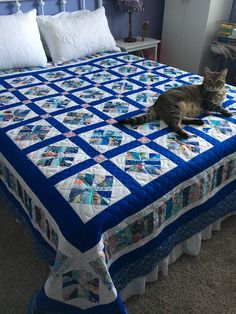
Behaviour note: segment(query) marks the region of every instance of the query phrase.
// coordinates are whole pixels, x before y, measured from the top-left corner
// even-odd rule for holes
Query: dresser
[[[165,0],[164,17],[162,35],[162,41],[160,57],[160,62],[188,71],[201,74],[205,66],[214,67],[214,61],[211,52],[211,43],[215,38],[220,22],[224,21],[228,21],[232,6],[233,0]]]

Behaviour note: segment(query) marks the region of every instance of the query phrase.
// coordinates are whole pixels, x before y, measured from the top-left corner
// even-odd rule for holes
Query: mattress
[[[30,301],[29,314],[36,310],[45,313],[127,313],[119,293],[134,279],[150,273],[164,257],[168,256],[172,248],[221,218],[234,212],[234,206],[214,206],[236,188],[236,117],[236,87],[226,85],[227,93],[223,106],[235,114],[230,118],[217,114],[202,115],[204,126],[185,126],[191,137],[183,141],[161,120],[135,126],[117,124],[118,120],[145,113],[161,93],[171,88],[189,84],[200,84],[203,77],[162,64],[124,53],[99,53],[55,67],[50,63],[47,68],[22,69],[0,72],[0,176],[2,185],[14,200],[38,241],[53,255],[50,275],[45,284]]]

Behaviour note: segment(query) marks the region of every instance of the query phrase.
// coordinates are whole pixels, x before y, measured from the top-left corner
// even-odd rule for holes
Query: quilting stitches
[[[118,201],[122,198],[129,194],[130,192],[116,177],[109,172],[101,165],[98,163],[77,173],[76,175],[69,177],[62,181],[56,184],[56,187],[63,196],[70,204],[71,206],[79,216],[84,223],[90,220],[109,206]]]
[[[2,91],[6,89],[1,83],[0,86],[0,91]]]
[[[131,54],[124,54],[126,55],[122,55],[118,57],[118,59],[123,60],[129,62],[135,62],[133,61],[143,60],[139,57]]]
[[[186,207],[199,201],[208,195],[230,178],[233,174],[234,170],[235,161],[226,162],[214,170],[211,169],[211,171],[207,173],[203,174],[203,177],[199,178],[199,180],[187,186],[170,197],[156,210],[158,214],[156,223],[158,228],[166,221],[173,216]]]
[[[140,125],[136,125],[132,126],[130,125],[126,125],[126,126],[128,129],[133,130],[139,133],[139,135],[144,135],[146,136],[156,132],[163,129],[167,127],[166,123],[161,120],[157,119],[155,121],[148,123],[147,123]]]
[[[16,141],[34,140],[35,141],[42,140],[45,138],[51,127],[50,126],[38,125],[25,125],[19,132],[15,138]]]
[[[13,104],[19,102],[18,98],[11,93],[9,92],[5,92],[0,94],[0,107],[3,107],[4,106]]]
[[[55,278],[59,278],[64,272],[65,274],[66,269],[70,266],[72,262],[72,258],[65,255],[59,250],[58,249],[54,264],[53,265],[51,269],[51,274],[50,272],[49,278],[51,277]]]
[[[128,98],[129,98],[139,103],[146,107],[148,107],[154,104],[156,100],[159,96],[160,94],[157,92],[149,90],[145,90],[145,91],[138,92],[128,96]]]
[[[142,240],[154,232],[157,234],[162,225],[168,222],[170,218],[177,215],[182,210],[191,205],[194,206],[194,203],[199,201],[214,191],[218,187],[226,182],[230,177],[234,176],[235,170],[235,160],[229,160],[215,169],[210,169],[209,173],[204,173],[202,177],[197,178],[196,180],[175,193],[170,192],[169,194],[165,196],[162,204],[156,207],[154,202],[153,211],[146,215],[133,221],[132,223],[128,223],[125,221],[121,223],[114,228],[107,231],[104,235],[104,245],[106,258],[106,262],[109,263],[109,260],[121,251],[127,249],[132,245]],[[142,214],[147,212],[143,211]],[[127,227],[123,226],[127,224]]]
[[[232,134],[232,130],[228,121],[224,120],[218,120],[212,119],[210,120],[204,120],[205,126],[202,127],[203,130],[207,133],[209,133],[210,129],[213,128],[217,131],[216,132],[226,135],[227,133],[230,137]],[[209,125],[210,127],[210,128],[208,127]]]
[[[87,113],[73,112],[69,112],[64,119],[63,122],[67,124],[78,125],[82,125],[82,126],[91,124],[93,116],[93,114]]]
[[[125,65],[123,65],[112,69],[112,71],[113,71],[122,75],[125,76],[131,75],[142,71],[141,69],[133,65],[127,64]]]
[[[158,69],[158,73],[162,73],[170,77],[176,77],[184,74],[188,72],[186,72],[181,70],[173,67],[163,67],[165,68]]]
[[[115,101],[113,100],[106,103],[105,104],[103,108],[103,112],[108,113],[110,115],[123,114],[127,113],[129,110],[129,104],[121,100],[117,100]]]
[[[233,98],[235,98],[236,96],[236,88],[233,86],[227,84],[226,83],[225,88],[227,95],[228,98],[229,96]]]
[[[139,219],[138,219],[129,225],[125,228],[123,228],[117,232],[105,238],[104,245],[105,243],[105,252],[107,260],[108,260],[117,253],[127,247],[140,241],[145,238],[153,232],[154,224],[153,214],[152,212],[147,215]]]
[[[24,88],[19,91],[24,95],[28,97],[26,98],[32,99],[38,97],[48,96],[48,95],[56,93],[57,92],[51,89],[51,88],[46,85],[39,85],[41,86],[36,86],[28,88]]]
[[[109,290],[111,290],[113,286],[113,283],[106,265],[105,260],[105,254],[104,256],[100,254],[100,257],[96,258],[96,259],[89,262],[90,265],[97,275],[101,278],[102,282],[107,288]]]
[[[164,92],[170,89],[179,87],[184,85],[184,81],[183,83],[178,81],[174,81],[170,82],[168,81],[167,83],[160,85],[157,86],[158,89],[164,91]]]
[[[159,175],[161,172],[161,165],[160,154],[150,153],[140,152],[136,152],[132,151],[134,152],[127,152],[126,156],[125,165],[125,171],[130,172],[141,172],[153,175]]]
[[[185,160],[189,160],[195,157],[199,154],[212,147],[212,145],[200,137],[193,135],[188,139],[186,140],[181,139],[179,136],[173,133],[172,133],[165,135],[158,138],[153,141],[155,142],[171,151],[171,152]]]
[[[6,79],[5,81],[7,82],[14,87],[18,87],[32,84],[41,83],[39,80],[32,76],[26,76],[22,77],[19,77],[11,79]]]
[[[202,77],[198,75],[189,75],[191,76],[187,76],[183,78],[181,78],[181,81],[187,82],[193,84],[201,84],[203,80],[203,77]]]
[[[144,131],[156,131],[160,129],[160,120],[156,120],[156,121],[148,123],[146,123],[142,125],[137,125],[132,127],[132,129],[142,132],[143,130],[145,134],[146,132]]]
[[[77,105],[76,103],[69,99],[64,96],[59,96],[55,97],[51,97],[47,99],[35,102],[37,105],[43,109],[48,112],[52,112],[57,110],[61,110],[71,106],[73,105]]]
[[[68,128],[72,130],[93,124],[102,121],[99,117],[95,115],[86,109],[85,108],[81,108],[83,109],[71,111],[57,116],[55,118],[59,121],[63,123]]]
[[[89,142],[90,144],[99,145],[120,146],[122,140],[123,134],[121,131],[108,130],[104,130],[100,129],[101,130],[94,130]]]
[[[81,88],[86,86],[90,84],[86,81],[79,78],[72,78],[74,79],[70,79],[59,82],[53,83],[66,91],[69,91],[75,89]]]
[[[151,149],[145,145],[140,145],[133,149],[112,158],[111,161],[118,167],[125,171],[131,176],[142,186],[153,180],[174,168],[176,165],[166,157]]]
[[[72,75],[65,72],[60,70],[61,71],[52,71],[44,73],[40,73],[40,76],[47,80],[47,81],[51,81],[65,78],[70,76]]]
[[[48,166],[59,167],[69,167],[73,164],[74,156],[78,151],[78,147],[70,147],[66,146],[62,147],[54,146],[48,146],[44,152],[42,154],[42,158],[37,161],[37,166],[42,167]]]
[[[92,72],[97,71],[99,68],[92,65],[79,65],[81,66],[71,67],[73,68],[68,68],[68,70],[72,72],[81,75],[79,74],[84,74]]]
[[[161,66],[163,65],[155,61],[147,60],[142,60],[141,62],[137,62],[137,65],[140,65],[146,68],[151,69],[156,68]]]
[[[82,162],[88,158],[88,157],[80,148],[73,144],[70,140],[67,139],[62,141],[58,142],[28,154],[28,156],[39,168],[47,177],[51,176],[64,169],[70,167],[75,164]]]
[[[99,128],[79,134],[79,136],[85,140],[87,142],[100,153],[103,153],[107,151],[118,147],[125,144],[133,141],[134,139],[133,137],[118,129],[112,125],[110,123],[113,123],[112,120],[109,124],[103,127]]]
[[[75,96],[81,99],[86,103],[90,103],[91,102],[100,100],[105,98],[109,96],[111,96],[112,95],[96,87],[93,88],[85,89],[85,90],[77,92],[74,93]]]
[[[148,73],[148,72],[137,76],[132,77],[132,79],[136,79],[135,80],[143,83],[147,85],[151,85],[161,81],[163,81],[167,79],[157,74],[153,73]]]
[[[19,108],[17,109],[10,109],[2,111],[0,111],[0,127],[3,127],[8,126],[12,124],[21,122],[27,119],[33,118],[37,115],[25,106],[21,106],[16,108]]]
[[[197,127],[193,127],[195,128],[202,131],[207,134],[213,138],[218,140],[219,141],[223,141],[227,139],[232,136],[234,131],[236,131],[236,126],[232,123],[222,118],[220,118],[212,116],[208,116],[207,118],[202,121],[204,121],[204,125]]]
[[[194,137],[190,139],[186,140],[181,139],[178,135],[168,135],[169,144],[168,147],[171,151],[177,151],[175,150],[180,149],[182,150],[184,154],[188,152],[186,151],[190,151],[194,153],[200,153],[200,145],[198,141]]]
[[[21,148],[25,148],[29,146],[42,141],[47,138],[52,137],[59,134],[59,131],[58,131],[45,121],[44,120],[40,120],[40,121],[25,125],[11,130],[7,132],[10,137],[15,140],[16,144]]]
[[[12,69],[0,70],[0,76],[16,73],[21,73],[25,72],[34,71],[42,69],[41,67],[29,67],[27,68],[16,68]]]
[[[109,205],[112,192],[113,180],[113,176],[108,176],[86,173],[78,174],[75,180],[69,195],[69,202],[72,203],[92,204],[97,205]]]
[[[228,109],[228,110],[232,112],[235,117],[236,113],[236,103],[233,104],[226,108]]]
[[[96,108],[104,113],[109,117],[117,117],[132,111],[137,110],[137,108],[125,101],[121,99],[117,98],[118,99],[114,99],[107,101],[107,102],[96,105]]]
[[[121,94],[135,90],[140,88],[141,87],[133,83],[126,80],[121,80],[117,82],[116,82],[106,85],[106,86],[117,93],[121,93]]]
[[[63,289],[63,297],[64,301],[67,301],[81,298],[93,303],[99,303],[99,279],[91,273],[84,270],[73,270],[71,271],[66,273],[62,275],[63,281],[62,285]]]
[[[98,83],[103,83],[109,81],[117,79],[119,77],[115,77],[117,76],[111,74],[111,73],[105,71],[101,71],[101,72],[94,73],[92,74],[86,75],[86,77],[95,83],[100,84]]]
[[[107,59],[101,60],[93,63],[100,66],[101,66],[105,68],[107,68],[115,66],[119,64],[121,64],[121,62],[115,59],[109,58]]]

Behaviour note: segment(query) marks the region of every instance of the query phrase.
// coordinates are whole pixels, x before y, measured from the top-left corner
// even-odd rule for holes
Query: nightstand
[[[120,39],[116,40],[116,44],[122,51],[131,52],[139,51],[141,52],[146,49],[153,48],[155,51],[155,56],[154,54],[155,60],[156,62],[157,60],[157,55],[158,45],[162,42],[159,40],[146,37],[145,37],[143,42],[141,36],[137,36],[139,37],[134,37],[138,40],[135,42],[130,42],[132,43],[126,42],[124,42],[124,39]]]

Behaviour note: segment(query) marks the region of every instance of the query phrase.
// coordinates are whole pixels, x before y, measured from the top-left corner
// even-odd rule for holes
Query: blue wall
[[[164,4],[164,0],[144,0],[144,12],[140,13],[135,13],[132,15],[133,35],[141,35],[142,26],[143,22],[148,19],[150,22],[150,36],[154,38],[160,39],[161,37],[163,18]],[[124,12],[119,12],[115,11],[115,0],[103,0],[104,5],[110,28],[114,37],[117,38],[122,38],[127,37],[128,33],[128,14]],[[46,0],[45,10],[45,14],[53,14],[58,13],[58,0]],[[10,3],[0,3],[0,14],[9,14],[15,12],[15,7]],[[73,11],[79,9],[82,1],[78,0],[67,0],[67,4],[66,7],[67,11]],[[21,9],[24,13],[25,12],[33,8],[38,8],[37,1],[25,1],[27,2],[22,2]],[[97,0],[86,0],[88,9],[94,9],[96,5]]]

